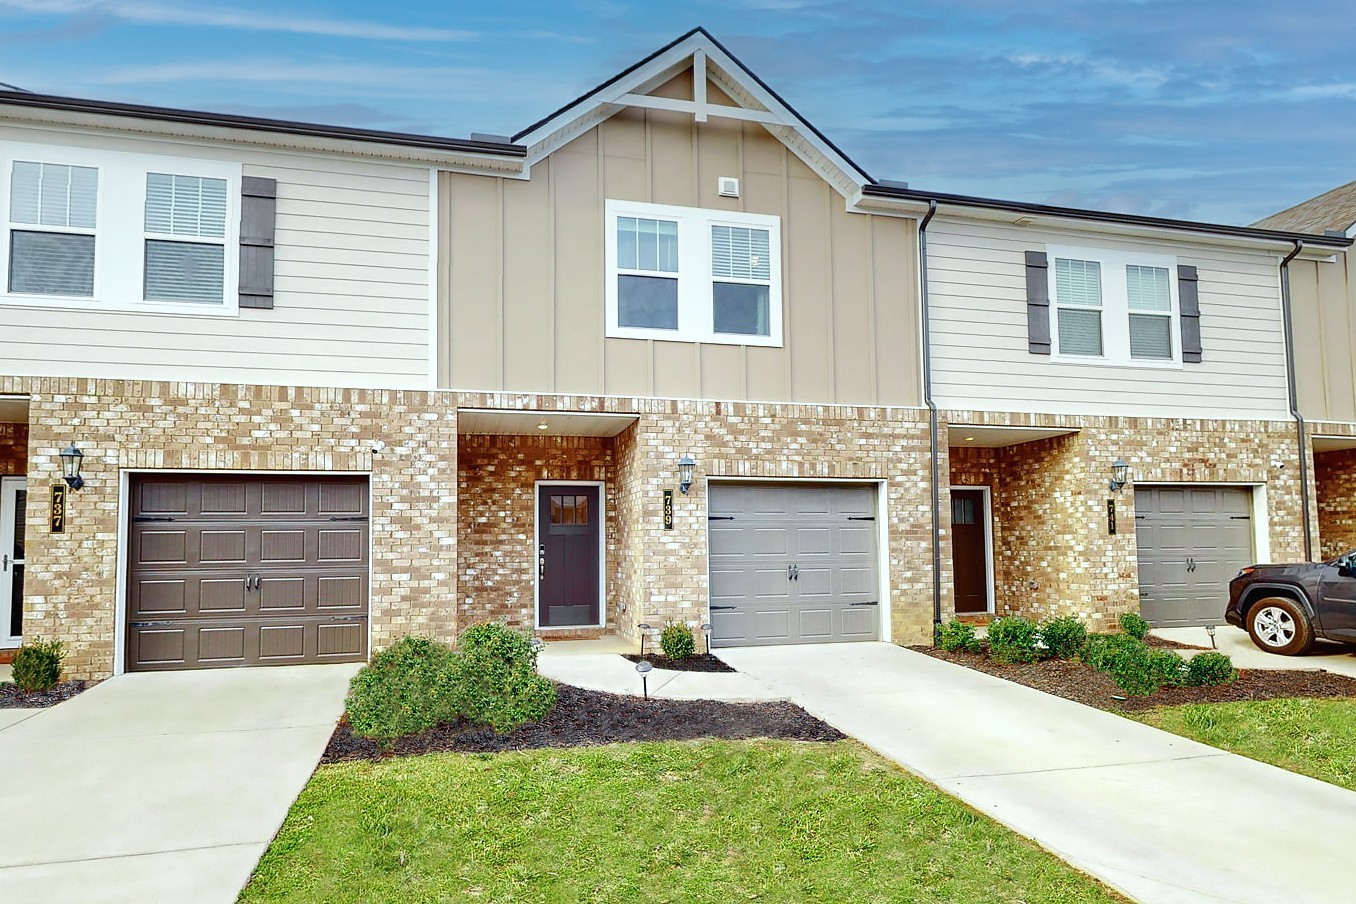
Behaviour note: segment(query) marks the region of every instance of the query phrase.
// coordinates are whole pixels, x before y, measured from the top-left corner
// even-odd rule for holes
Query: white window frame
[[[239,316],[239,227],[242,166],[238,163],[67,147],[58,145],[6,143],[0,147],[0,301],[1,305],[92,311],[115,311],[151,314],[205,316]],[[94,291],[92,298],[9,292],[10,232],[23,226],[10,223],[9,216],[13,164],[16,160],[97,168]],[[222,303],[145,301],[145,218],[147,175],[153,172],[224,179],[227,184],[223,298]],[[167,236],[152,236],[167,241],[178,240]]]
[[[776,216],[608,199],[605,204],[605,266],[606,336],[610,338],[649,339],[745,346],[783,347],[783,325],[781,219]],[[626,327],[619,325],[618,304],[618,277],[622,272],[617,265],[617,222],[619,217],[676,221],[678,234],[678,328],[673,330],[656,328]],[[714,328],[714,284],[717,280],[712,271],[711,227],[716,225],[762,229],[769,231],[769,336],[717,332]],[[762,285],[761,281],[722,277],[721,282]],[[643,273],[648,276],[666,276],[660,273]]]
[[[1156,369],[1182,369],[1182,354],[1176,256],[1124,251],[1102,248],[1048,245],[1046,251],[1048,264],[1051,317],[1052,360],[1059,363]],[[1055,274],[1056,260],[1061,258],[1097,262],[1101,269],[1101,309],[1071,305],[1071,309],[1100,310],[1102,323],[1102,356],[1060,353],[1059,346],[1058,313],[1060,307]],[[1159,316],[1169,316],[1173,356],[1161,359],[1132,357],[1130,345],[1130,316],[1126,269],[1128,265],[1162,268],[1168,271],[1170,310]]]

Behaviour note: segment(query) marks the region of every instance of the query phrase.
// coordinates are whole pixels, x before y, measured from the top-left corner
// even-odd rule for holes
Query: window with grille
[[[1180,366],[1181,360],[1179,312],[1176,281],[1177,261],[1173,256],[1108,249],[1063,247],[1047,247],[1050,260],[1053,349],[1056,359],[1071,363],[1090,363],[1141,367]]]

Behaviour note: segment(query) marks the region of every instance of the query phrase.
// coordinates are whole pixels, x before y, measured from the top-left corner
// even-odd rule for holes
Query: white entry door
[[[24,530],[26,503],[26,479],[17,477],[0,478],[0,647],[16,647],[22,642],[24,547]]]

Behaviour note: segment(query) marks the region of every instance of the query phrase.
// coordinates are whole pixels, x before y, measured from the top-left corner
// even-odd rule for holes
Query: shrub
[[[1161,687],[1180,687],[1187,685],[1187,661],[1173,650],[1149,648],[1146,646],[1144,655],[1147,669]]]
[[[1144,640],[1150,629],[1149,623],[1138,613],[1127,612],[1121,615],[1119,621],[1120,626],[1125,633],[1138,640]]]
[[[455,716],[445,695],[440,693],[454,655],[450,649],[427,638],[407,636],[375,656],[352,680],[346,706],[348,722],[355,734],[374,739],[386,745],[398,737],[424,731]]]
[[[23,644],[15,652],[12,664],[12,680],[25,692],[47,691],[59,684],[65,652],[64,646],[59,640],[47,641],[35,640]]]
[[[1127,634],[1094,634],[1089,636],[1080,655],[1084,662],[1099,671],[1110,672],[1120,660],[1133,656],[1144,646],[1142,642]]]
[[[1038,631],[1035,623],[1023,617],[1004,617],[991,622],[988,631],[988,639],[990,655],[995,661],[1004,664],[1034,662],[1040,659],[1042,654],[1038,646]]]
[[[683,660],[693,656],[696,647],[693,632],[687,625],[675,622],[667,625],[663,630],[660,637],[660,646],[664,655],[672,660]]]
[[[975,653],[980,652],[983,646],[976,634],[975,628],[969,624],[954,619],[949,622],[937,625],[935,631],[937,646],[944,651],[953,652],[961,651]]]
[[[1214,651],[1197,654],[1187,663],[1186,676],[1187,683],[1194,686],[1213,686],[1233,683],[1239,675],[1227,655]]]
[[[1117,660],[1108,671],[1109,675],[1126,694],[1132,696],[1144,696],[1154,693],[1162,686],[1161,677],[1156,671],[1155,665],[1151,663],[1147,655],[1148,649],[1144,648]]]
[[[471,627],[461,636],[458,654],[454,657],[440,685],[440,692],[446,695],[451,710],[471,722],[490,726],[497,732],[507,732],[529,722],[538,721],[550,711],[556,701],[556,686],[536,672],[536,652],[530,637],[498,624],[485,624]]]
[[[1086,627],[1074,616],[1063,616],[1044,622],[1040,627],[1040,635],[1048,656],[1060,659],[1072,659],[1081,652],[1087,640],[1088,634]]]

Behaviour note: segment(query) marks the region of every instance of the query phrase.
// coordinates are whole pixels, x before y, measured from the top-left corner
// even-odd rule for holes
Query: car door
[[[1324,566],[1318,588],[1317,613],[1323,634],[1331,638],[1356,639],[1356,553],[1338,559]]]

